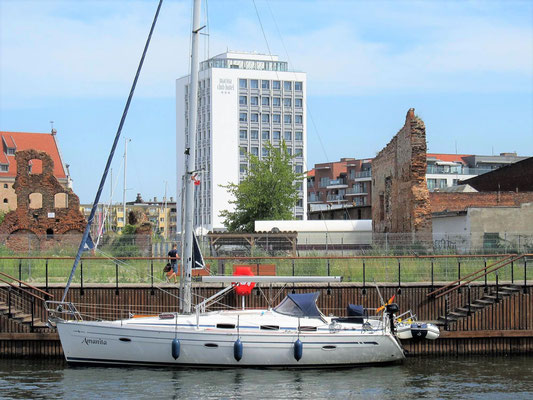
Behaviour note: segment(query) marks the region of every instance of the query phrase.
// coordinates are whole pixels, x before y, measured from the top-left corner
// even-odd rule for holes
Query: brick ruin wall
[[[24,150],[16,153],[17,173],[13,187],[17,196],[17,209],[7,213],[0,227],[0,238],[10,248],[15,251],[42,250],[57,245],[60,240],[66,241],[70,244],[78,243],[87,222],[80,210],[79,199],[70,188],[65,188],[61,185],[53,174],[54,163],[52,159],[47,153],[35,150]],[[40,160],[42,164],[42,173],[31,173],[30,164],[31,160]],[[30,196],[37,200],[30,200]]]
[[[446,211],[450,212],[457,211],[463,211],[470,207],[519,207],[521,204],[533,202],[533,192],[488,192],[466,193],[440,192],[431,192],[429,196],[432,214]]]
[[[426,158],[426,138],[424,122],[414,114],[414,109],[410,109],[407,114],[404,126],[379,154],[372,162],[372,216],[374,233],[411,233],[414,240],[425,238],[431,235],[432,230],[431,217],[431,210],[429,202],[429,193],[425,179],[427,163]]]

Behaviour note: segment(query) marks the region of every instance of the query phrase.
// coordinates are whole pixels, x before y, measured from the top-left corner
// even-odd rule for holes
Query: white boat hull
[[[319,367],[382,363],[398,361],[404,358],[403,350],[393,335],[382,330],[362,330],[360,324],[333,332],[323,325],[314,332],[302,332],[298,335],[297,329],[289,328],[272,332],[258,329],[235,329],[227,330],[193,325],[191,321],[184,321],[177,325],[172,321],[159,320],[152,317],[106,322],[58,321],[57,327],[66,359],[70,363],[84,363],[193,366],[214,367]],[[234,355],[234,343],[239,337],[243,345],[242,357],[238,362]],[[180,347],[179,357],[175,360],[172,355],[172,342],[176,337],[179,341]],[[302,358],[296,361],[294,347],[298,339],[303,343]]]

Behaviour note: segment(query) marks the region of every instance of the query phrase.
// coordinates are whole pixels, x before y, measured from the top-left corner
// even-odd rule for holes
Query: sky
[[[308,73],[307,169],[320,162],[336,161],[343,157],[367,158],[375,156],[402,127],[409,107],[425,122],[429,152],[489,155],[507,151],[533,157],[533,1],[459,1],[279,0],[209,0],[201,15],[207,26],[199,48],[201,60],[228,50],[272,53],[289,62],[290,69]],[[0,131],[50,132],[52,120],[64,163],[69,163],[75,189],[83,204],[93,201],[157,5],[157,0],[37,0],[0,0]],[[140,192],[145,200],[155,197],[176,196],[175,111],[175,79],[188,74],[192,0],[165,0],[122,134],[128,139],[127,202]],[[122,138],[113,163],[113,182],[108,181],[102,199],[108,202],[112,185],[114,203],[122,200],[124,142]]]

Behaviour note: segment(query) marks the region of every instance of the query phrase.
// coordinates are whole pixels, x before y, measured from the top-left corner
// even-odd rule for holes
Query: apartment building
[[[248,169],[247,155],[252,154],[260,158],[268,155],[267,142],[277,148],[284,140],[290,153],[295,156],[293,166],[296,172],[303,173],[306,160],[306,73],[289,71],[287,62],[279,60],[277,56],[247,53],[225,52],[200,63],[199,82],[199,103],[197,137],[196,166],[201,184],[196,187],[194,226],[210,230],[223,228],[223,220],[219,217],[220,211],[230,208],[230,196],[225,188],[220,186],[230,182],[237,183],[245,177]],[[189,75],[176,80],[177,154],[183,154],[188,144],[188,97]],[[306,185],[302,182],[299,200],[293,211],[295,218],[306,219],[307,197]],[[178,161],[177,176],[180,181],[185,169],[184,161]]]

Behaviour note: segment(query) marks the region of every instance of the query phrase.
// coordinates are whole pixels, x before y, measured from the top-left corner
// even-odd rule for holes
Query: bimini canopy
[[[293,294],[288,294],[278,306],[273,310],[281,314],[283,314],[298,317],[314,317],[321,318],[322,315],[316,304],[316,302],[320,292],[313,292],[315,293]]]

